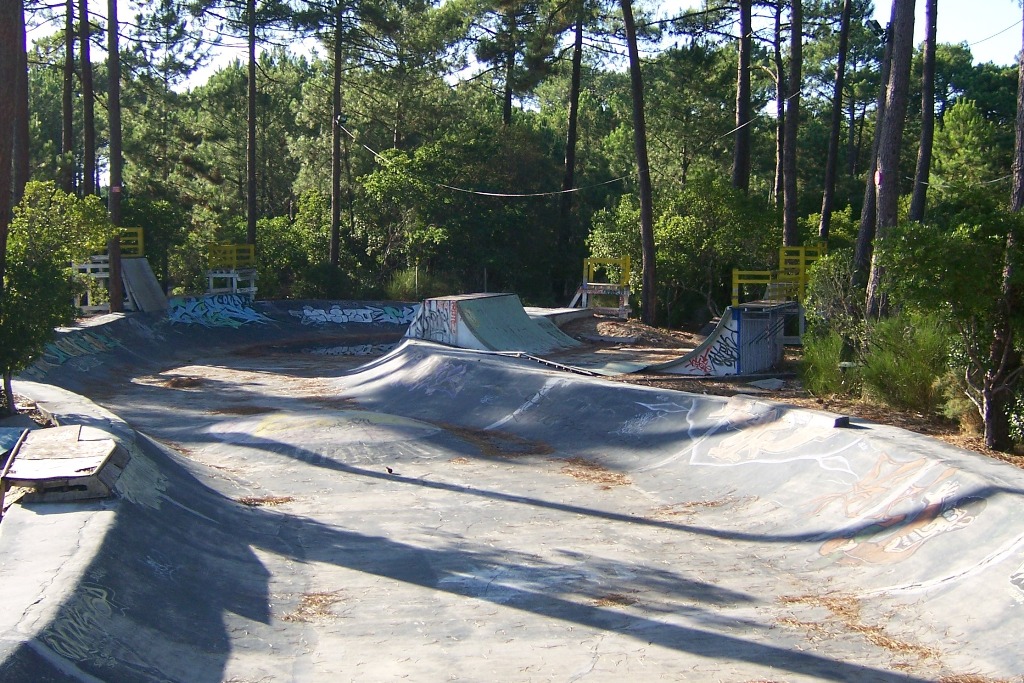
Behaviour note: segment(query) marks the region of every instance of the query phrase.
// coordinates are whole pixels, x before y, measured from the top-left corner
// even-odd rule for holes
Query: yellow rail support
[[[120,242],[121,254],[122,258],[134,258],[143,257],[145,253],[144,246],[144,237],[142,228],[121,228]]]
[[[804,300],[808,283],[810,266],[827,252],[824,244],[816,246],[782,247],[779,251],[779,268],[775,271],[746,271],[733,269],[732,305],[739,305],[743,285],[761,285],[765,287],[764,300],[773,301]]]
[[[619,275],[618,284],[622,286],[628,286],[630,278],[630,258],[628,255],[620,258],[588,258],[584,260],[584,282],[589,283],[594,283],[596,278],[596,272],[601,267],[614,266],[619,268]]]
[[[629,305],[630,287],[630,259],[627,255],[620,258],[588,258],[584,260],[583,280],[570,304],[570,308],[591,308],[591,296],[618,296],[619,304],[617,309],[593,308],[596,310],[615,314],[622,318],[628,318],[630,311]],[[612,267],[618,269],[618,281],[611,277],[607,278],[610,282],[597,282],[597,269]]]
[[[758,285],[763,287],[767,287],[774,277],[774,271],[746,271],[734,269],[732,281],[732,305],[739,305],[743,285]]]
[[[255,268],[255,245],[243,244],[209,244],[208,249],[208,269],[213,270],[231,270]]]

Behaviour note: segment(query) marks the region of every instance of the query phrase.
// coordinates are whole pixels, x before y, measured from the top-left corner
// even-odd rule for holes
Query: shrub
[[[962,434],[981,434],[984,430],[984,426],[980,411],[977,405],[969,396],[970,387],[968,387],[962,370],[951,368],[938,383],[943,396],[942,413],[947,419],[955,421],[959,424]],[[1011,415],[1011,427],[1013,422]]]
[[[820,334],[807,335],[804,340],[804,347],[802,373],[805,387],[811,393],[818,396],[833,395],[854,395],[860,392],[860,377],[859,368],[852,364],[845,366],[841,365],[844,359],[844,338],[836,331],[828,331]]]
[[[423,268],[413,268],[395,271],[386,289],[387,297],[392,300],[401,301],[416,301],[432,297],[453,295],[460,292],[454,278],[440,274],[430,272]]]
[[[880,321],[870,329],[861,372],[866,393],[876,399],[895,407],[930,412],[935,410],[941,400],[941,378],[946,374],[949,349],[948,331],[937,316],[903,314]]]
[[[864,293],[852,284],[853,274],[853,251],[848,249],[841,249],[825,255],[811,266],[805,305],[808,325],[812,332],[834,331],[841,335],[850,349],[858,349],[863,345],[866,332],[863,307]]]
[[[296,276],[292,289],[292,293],[296,298],[309,299],[328,299],[355,298],[357,286],[356,281],[352,274],[343,268],[334,266],[326,262],[320,262],[308,266],[300,271]]]

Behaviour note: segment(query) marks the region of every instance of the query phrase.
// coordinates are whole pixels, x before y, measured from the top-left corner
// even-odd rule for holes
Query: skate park
[[[104,457],[74,475],[99,477],[110,495],[74,499],[94,485],[68,477],[50,491],[8,491],[0,529],[1,679],[42,681],[519,680],[858,681],[1019,680],[1024,668],[1018,637],[1024,591],[1023,475],[1020,469],[900,429],[742,396],[726,398],[638,386],[604,379],[593,358],[577,363],[554,322],[495,330],[515,306],[502,297],[449,298],[447,303],[257,301],[224,295],[172,300],[167,310],[106,316],[60,334],[15,384],[86,451]],[[489,349],[511,339],[525,349]],[[469,333],[486,348],[466,348]]]

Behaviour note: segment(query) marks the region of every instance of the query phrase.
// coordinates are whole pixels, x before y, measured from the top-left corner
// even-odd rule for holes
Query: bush
[[[10,380],[13,373],[26,368],[52,337],[54,326],[69,323],[74,313],[72,302],[77,284],[70,268],[70,263],[79,262],[104,248],[114,231],[98,198],[94,196],[79,199],[58,189],[53,183],[32,182],[26,185],[23,199],[15,209],[7,237],[6,265],[0,295],[0,370],[3,374],[6,410],[14,408]]]
[[[386,291],[388,299],[398,301],[417,301],[427,298],[457,294],[461,291],[453,278],[440,274],[430,272],[423,268],[408,268],[394,273],[387,286]]]
[[[356,280],[349,272],[341,267],[336,267],[326,262],[320,262],[306,267],[297,274],[291,290],[294,297],[304,299],[331,299],[356,298]]]
[[[804,385],[809,392],[817,396],[836,395],[855,395],[859,393],[861,384],[859,368],[852,364],[846,367],[840,365],[844,359],[844,339],[839,333],[831,331],[820,334],[807,335],[804,340],[803,364],[802,369]]]
[[[930,412],[935,410],[941,399],[941,378],[946,374],[949,349],[949,332],[938,317],[922,315],[899,315],[878,322],[870,329],[861,372],[865,391],[868,395],[894,407]]]
[[[863,345],[866,332],[863,307],[864,297],[863,291],[853,286],[853,251],[848,249],[841,249],[825,255],[811,266],[805,304],[809,330],[825,334],[830,331],[836,332],[842,337],[849,348],[859,348]]]
[[[943,397],[942,414],[948,419],[955,421],[959,424],[962,434],[981,434],[985,430],[980,410],[976,403],[969,398],[969,393],[973,390],[967,386],[965,377],[961,369],[951,368],[939,382]],[[1013,424],[1013,416],[1011,416],[1011,428]]]

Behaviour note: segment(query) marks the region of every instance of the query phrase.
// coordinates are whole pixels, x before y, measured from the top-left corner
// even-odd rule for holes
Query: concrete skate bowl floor
[[[123,352],[116,373],[105,360],[17,385],[60,417],[107,429],[133,453],[113,499],[85,503],[13,505],[0,525],[0,680],[208,681],[465,680],[919,681],[1012,678],[1024,671],[1018,640],[1023,596],[1021,471],[897,429],[871,424],[837,429],[835,417],[744,398],[725,399],[626,385],[552,370],[534,362],[413,341],[372,359],[298,353],[304,348],[330,348],[347,334],[281,324],[279,332],[216,332],[220,341],[164,353]]]

